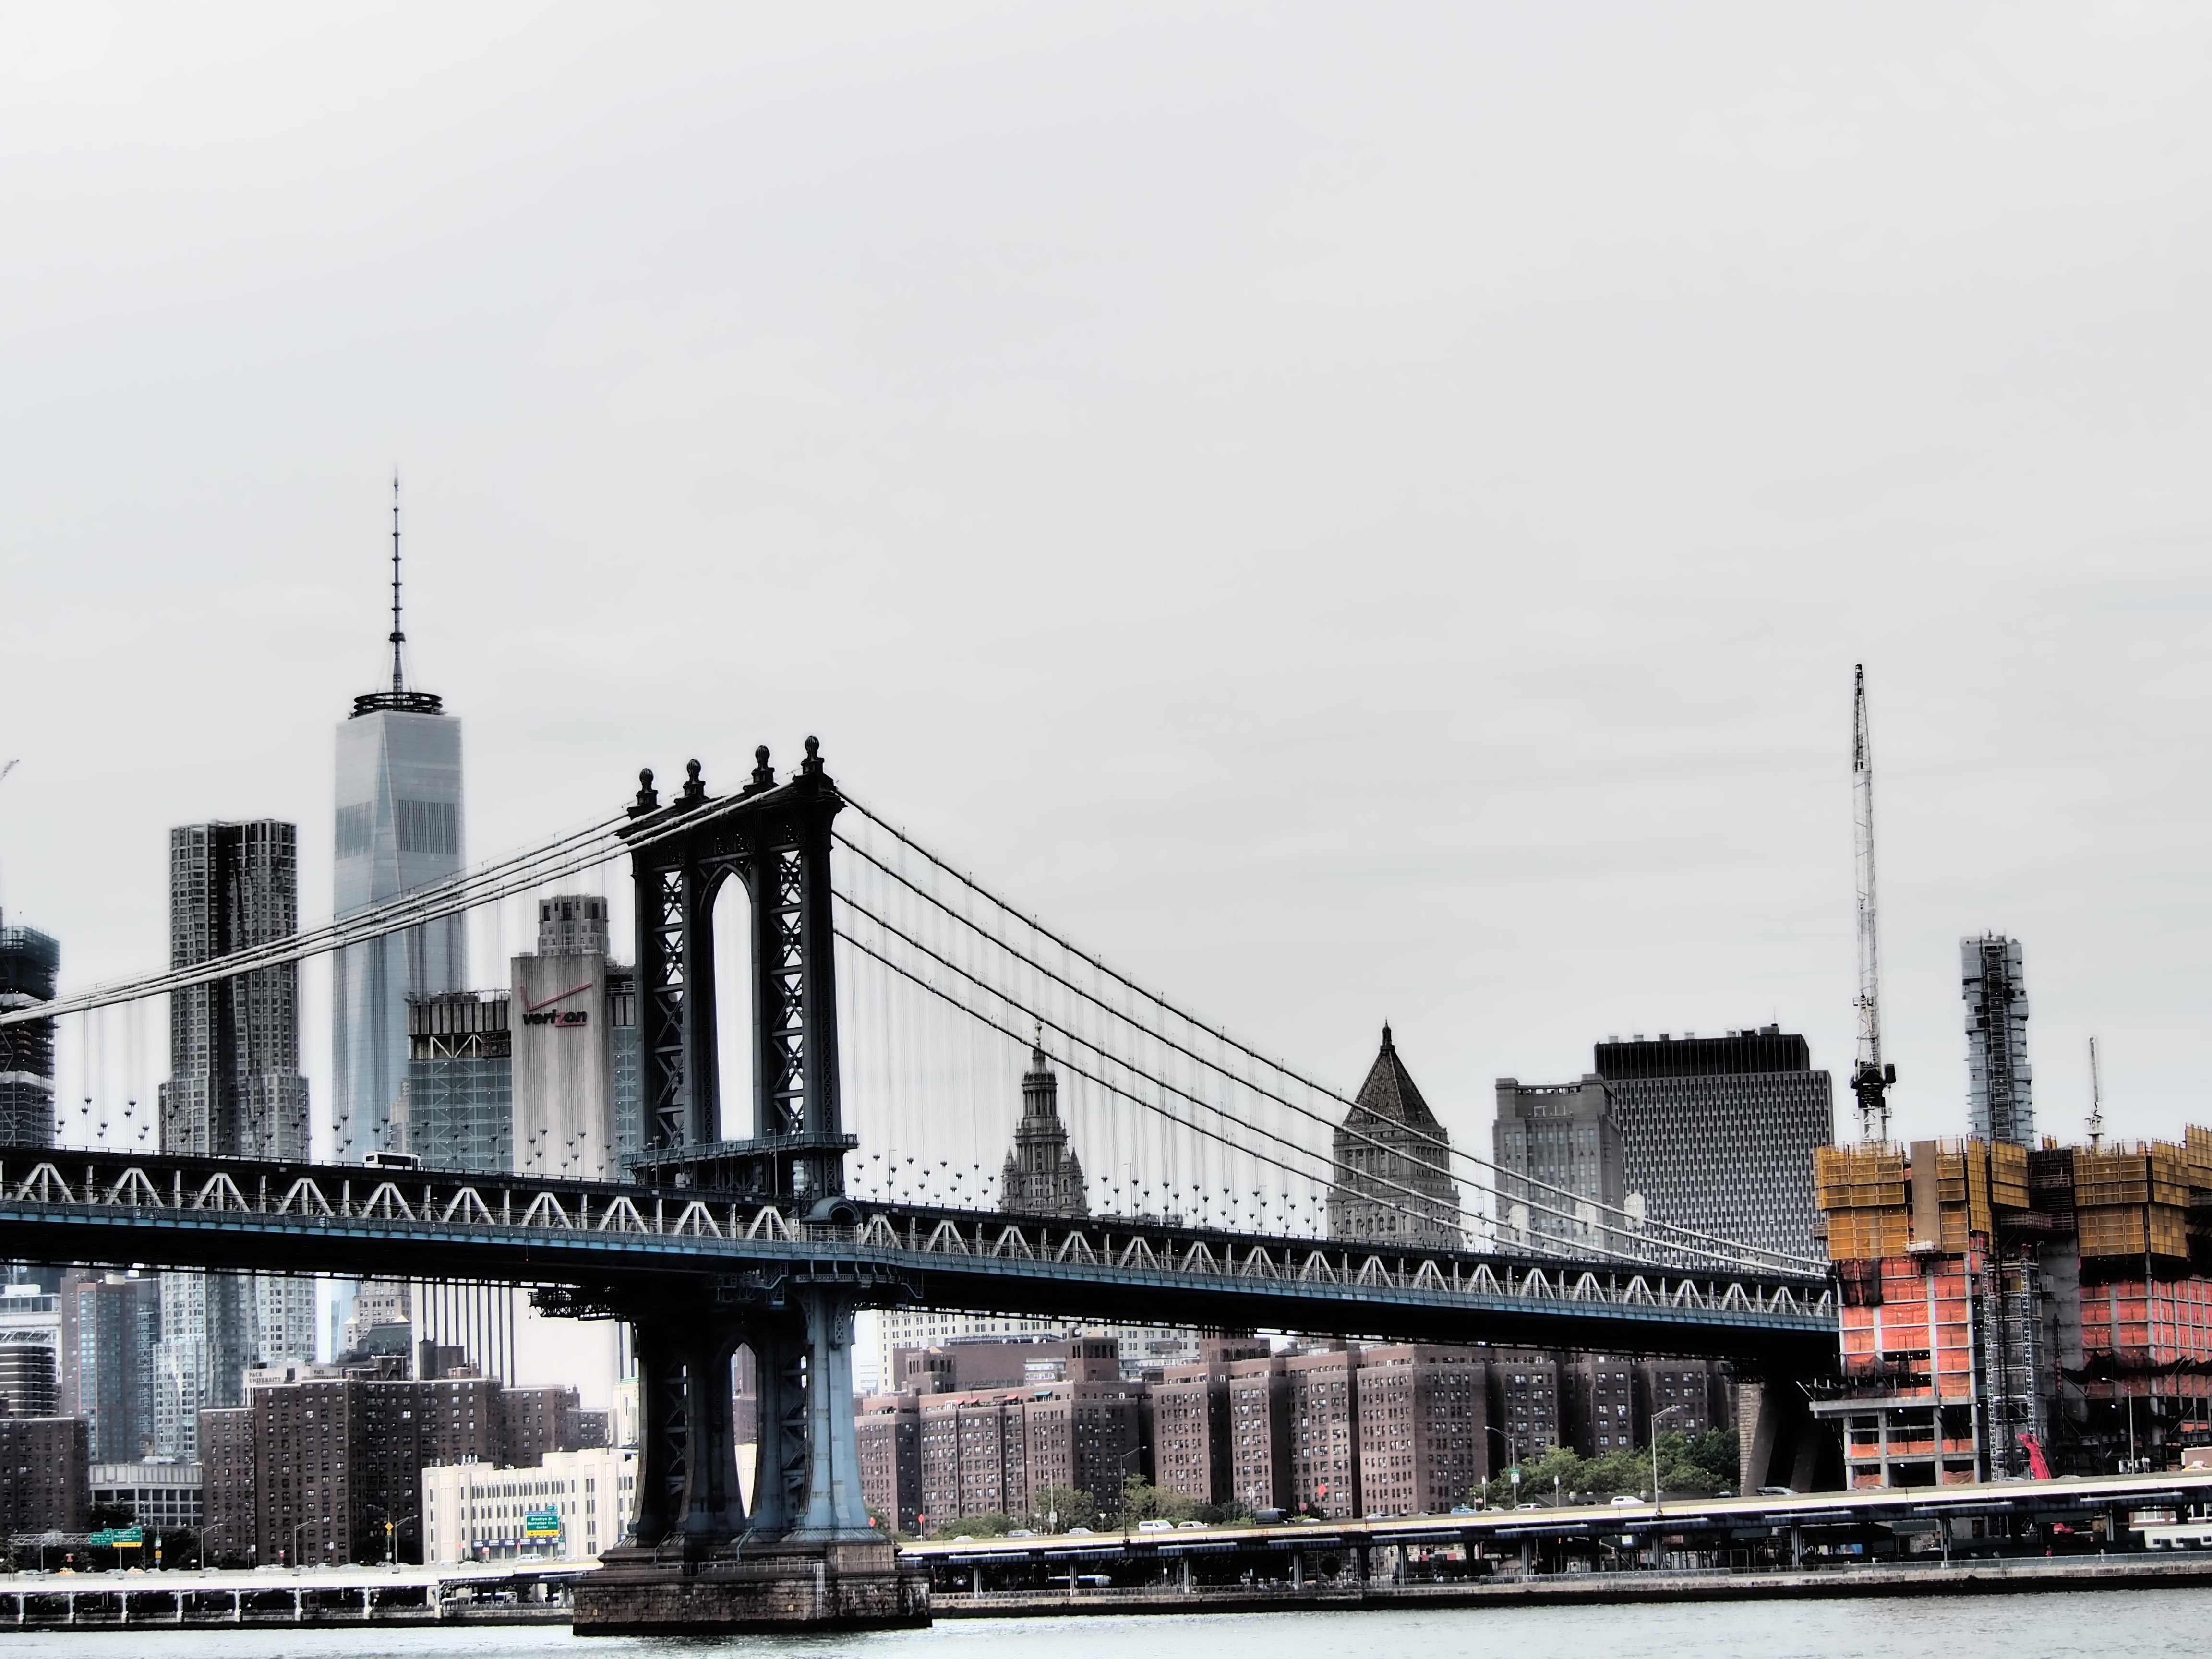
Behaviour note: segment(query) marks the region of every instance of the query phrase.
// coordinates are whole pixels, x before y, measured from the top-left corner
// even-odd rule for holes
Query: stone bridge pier
[[[642,1423],[634,1518],[626,1543],[605,1553],[603,1569],[577,1582],[574,1627],[577,1634],[671,1634],[917,1626],[930,1622],[927,1572],[898,1561],[892,1539],[872,1525],[863,1497],[852,1407],[852,1324],[863,1294],[852,1285],[799,1281],[785,1281],[755,1301],[729,1306],[709,1293],[633,1310]],[[732,1394],[732,1358],[741,1345],[752,1350],[758,1391],[758,1452],[751,1494],[739,1491]]]

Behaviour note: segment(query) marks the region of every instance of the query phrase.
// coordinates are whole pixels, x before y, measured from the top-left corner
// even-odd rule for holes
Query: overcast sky
[[[1852,663],[1867,663],[1875,707],[1887,1018],[1904,1134],[1964,1132],[1960,936],[1994,927],[2025,940],[2039,1125],[2078,1133],[2098,1033],[2116,1130],[2166,1135],[2206,1116],[2208,437],[2212,437],[2212,13],[2197,5],[1338,5],[10,8],[0,15],[0,902],[61,939],[69,985],[162,964],[168,825],[269,814],[301,823],[307,918],[329,908],[333,726],[382,673],[389,473],[404,475],[414,678],[465,721],[471,854],[515,848],[618,807],[642,763],[734,787],[763,740],[787,764],[810,731],[854,793],[1145,979],[1346,1087],[1364,1074],[1382,1018],[1455,1135],[1486,1149],[1493,1079],[1576,1077],[1598,1037],[1778,1023],[1805,1033],[1847,1096],[1855,985],[1848,743]],[[309,1067],[326,1098],[326,979],[310,974]],[[165,1031],[110,1021],[144,1079],[162,1072]],[[479,938],[479,980],[525,940],[506,923]]]

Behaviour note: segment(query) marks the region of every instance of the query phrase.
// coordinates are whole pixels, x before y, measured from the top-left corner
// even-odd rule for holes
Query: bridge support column
[[[642,1453],[634,1539],[576,1584],[573,1629],[579,1634],[668,1634],[920,1626],[928,1623],[928,1578],[920,1568],[899,1562],[891,1538],[872,1527],[862,1492],[852,1405],[850,1344],[857,1299],[852,1287],[799,1282],[782,1286],[781,1297],[715,1320],[692,1312],[688,1328],[667,1319],[639,1322],[640,1390],[658,1404]],[[740,1340],[752,1350],[759,1397],[759,1453],[750,1524],[738,1492],[731,1436],[730,1358]]]
[[[805,1418],[807,1453],[804,1510],[799,1522],[798,1535],[811,1539],[854,1539],[882,1541],[868,1516],[861,1480],[854,1416],[851,1346],[855,1306],[849,1295],[825,1286],[805,1285],[792,1292],[804,1319],[806,1361]]]
[[[730,1375],[739,1332],[730,1322],[664,1315],[635,1322],[642,1440],[632,1530],[638,1543],[658,1547],[679,1543],[695,1555],[738,1535],[745,1520],[736,1472]]]
[[[1767,1485],[1787,1485],[1798,1491],[1817,1490],[1826,1473],[1834,1474],[1839,1449],[1836,1430],[1813,1416],[1802,1390],[1786,1376],[1741,1380],[1738,1388],[1739,1490],[1749,1494]]]

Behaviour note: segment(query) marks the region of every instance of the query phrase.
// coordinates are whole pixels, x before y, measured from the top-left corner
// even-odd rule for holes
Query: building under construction
[[[2099,1473],[2178,1464],[2182,1445],[2212,1442],[2212,1131],[2190,1127],[2185,1141],[2100,1150],[2044,1142],[2038,1149],[1984,1139],[1823,1148],[1815,1155],[1816,1197],[1841,1292],[1841,1377],[1814,1399],[1814,1411],[1841,1427],[1847,1484],[1854,1487],[1954,1484],[2041,1474]]]

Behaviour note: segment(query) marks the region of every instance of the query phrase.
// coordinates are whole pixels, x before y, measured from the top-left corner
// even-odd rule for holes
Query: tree
[[[172,1571],[198,1567],[201,1564],[200,1534],[193,1529],[180,1528],[161,1534],[161,1564],[164,1569]],[[149,1534],[146,1547],[142,1553],[149,1566],[153,1565],[154,1538]]]
[[[1688,1441],[1685,1450],[1684,1462],[1702,1473],[1710,1483],[1703,1491],[1734,1487],[1737,1482],[1740,1465],[1740,1442],[1738,1434],[1733,1430],[1712,1429]]]
[[[1126,1528],[1145,1520],[1161,1519],[1174,1521],[1195,1518],[1200,1504],[1182,1494],[1158,1487],[1139,1475],[1132,1474],[1124,1479],[1119,1521]]]
[[[1042,1488],[1032,1498],[1030,1518],[1032,1524],[1044,1529],[1063,1532],[1075,1527],[1096,1528],[1100,1518],[1097,1504],[1090,1492],[1079,1488],[1057,1486]]]

